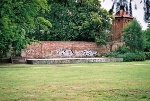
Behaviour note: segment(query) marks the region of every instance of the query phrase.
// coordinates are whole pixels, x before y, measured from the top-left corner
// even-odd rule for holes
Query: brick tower
[[[113,30],[112,28],[113,33],[112,40],[115,41],[120,41],[122,37],[123,31],[122,31],[124,27],[127,23],[132,21],[133,19],[133,18],[129,13],[124,10],[124,6],[120,6],[120,10],[114,15],[115,19],[113,21]]]

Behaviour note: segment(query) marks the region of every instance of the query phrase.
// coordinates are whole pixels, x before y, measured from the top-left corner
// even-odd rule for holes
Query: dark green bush
[[[129,52],[129,49],[125,46],[122,46],[118,47],[118,49],[114,52],[120,53],[118,54],[123,54]]]
[[[146,59],[150,59],[150,52],[146,52],[145,51]]]
[[[100,56],[109,57],[117,57],[118,55],[118,53],[116,52],[112,52],[108,54],[103,54]]]
[[[123,58],[123,61],[144,61],[146,57],[144,52],[136,52],[132,53],[134,52],[129,52],[127,53],[118,55],[118,57]]]
[[[122,54],[124,53],[120,53],[116,51],[112,52],[108,54],[106,54],[103,56],[110,57],[119,58],[123,58],[123,61],[127,62],[132,61],[144,61],[146,57],[145,53],[143,52],[137,52],[139,51],[133,52],[129,52]]]

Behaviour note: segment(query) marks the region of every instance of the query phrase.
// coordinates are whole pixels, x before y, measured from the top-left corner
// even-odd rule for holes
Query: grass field
[[[125,62],[103,63],[91,63],[69,64],[63,64],[41,65],[16,64],[0,64],[0,101],[150,101],[150,61],[146,61],[142,62]]]

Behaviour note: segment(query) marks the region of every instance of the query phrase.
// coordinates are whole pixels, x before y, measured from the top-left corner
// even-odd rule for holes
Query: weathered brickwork
[[[119,42],[111,43],[110,43],[106,45],[98,45],[94,42],[90,42],[74,41],[43,41],[39,42],[33,43],[30,45],[29,44],[25,50],[22,50],[21,55],[22,57],[31,58],[58,58],[67,57],[65,58],[72,57],[95,57],[99,56],[103,53],[108,53],[113,50],[114,50],[118,47],[124,44]]]
[[[89,42],[73,41],[41,41],[43,42],[36,43],[32,43],[32,44],[27,46],[27,49],[23,50],[21,54],[22,57],[37,58],[51,58],[58,57],[56,58],[63,57],[93,57],[100,56],[101,53],[108,53],[110,50],[108,45],[106,46],[104,45],[100,46],[93,42]]]
[[[128,24],[126,23],[132,22],[133,18],[129,13],[124,10],[124,8],[120,8],[120,9],[114,16],[115,19],[113,21],[113,29],[112,27],[113,33],[112,40],[115,41],[121,40],[123,33],[123,28]]]

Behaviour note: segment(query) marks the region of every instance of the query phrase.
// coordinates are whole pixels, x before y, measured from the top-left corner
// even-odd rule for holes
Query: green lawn
[[[97,63],[63,64],[39,65],[17,64],[0,64],[0,101],[150,101],[150,61],[145,61],[143,62],[125,62],[103,63]]]

